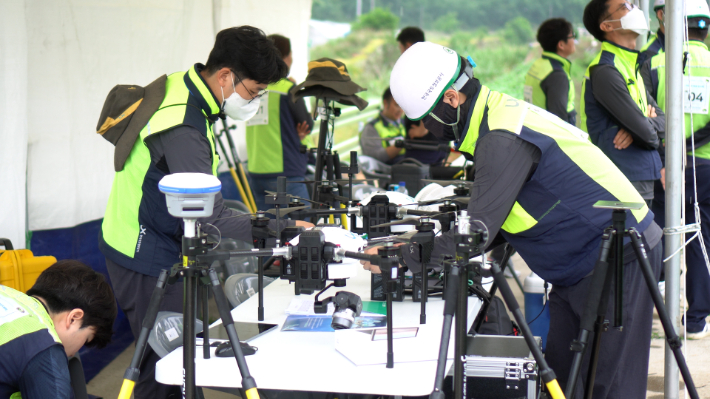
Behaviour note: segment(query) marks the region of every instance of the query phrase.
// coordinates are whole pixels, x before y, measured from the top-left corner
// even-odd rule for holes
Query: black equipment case
[[[406,187],[409,196],[414,197],[427,183],[420,181],[423,179],[430,179],[430,166],[423,164],[417,160],[410,158],[406,158],[392,166],[390,184],[397,184],[402,181],[406,182]]]
[[[465,398],[470,399],[538,399],[540,392],[540,387],[538,372],[538,367],[523,336],[476,335],[468,338],[467,354],[464,359],[464,372],[467,377],[465,385]],[[447,398],[453,398],[454,394],[451,388],[453,379],[450,374],[445,380],[444,387]],[[536,341],[541,345],[540,337],[536,337]],[[453,372],[453,366],[450,371]]]

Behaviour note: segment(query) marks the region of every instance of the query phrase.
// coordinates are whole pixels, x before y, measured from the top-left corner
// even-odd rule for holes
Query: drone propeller
[[[263,214],[267,214],[277,215],[277,209],[270,209],[266,211],[262,211],[255,213],[245,213],[237,215],[220,218],[214,220],[220,220],[234,218],[246,217],[250,217],[253,219],[260,214],[265,215]],[[308,208],[305,206],[298,206],[300,207],[280,208],[278,210],[278,216],[282,217],[292,212],[302,210]]]
[[[290,194],[284,194],[289,198],[293,198],[298,200],[301,201],[309,202],[309,203],[327,206],[327,204],[312,200],[300,197]],[[276,195],[279,193],[272,191],[266,191],[264,192],[270,195]]]
[[[309,207],[303,206],[298,206],[300,207],[280,208],[278,209],[278,216],[277,214],[277,209],[270,209],[265,212],[270,214],[277,215],[277,216],[282,217],[292,212],[299,211],[307,208]]]
[[[340,184],[345,184],[350,183],[350,180],[346,179],[335,179],[333,180],[327,180],[317,181],[313,180],[301,181],[288,181],[287,183],[291,184],[298,183],[310,184],[311,183],[318,183],[329,182],[331,181]],[[354,179],[353,178],[352,183],[358,183],[374,181],[378,181],[378,179]]]
[[[460,204],[467,205],[470,199],[470,197],[465,197],[449,196],[451,197],[446,197],[438,199],[429,200],[423,201],[418,202],[418,205],[421,206],[430,205],[444,202],[449,201],[456,202]]]

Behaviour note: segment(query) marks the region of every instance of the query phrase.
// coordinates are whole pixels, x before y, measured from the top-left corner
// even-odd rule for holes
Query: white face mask
[[[616,30],[622,29],[627,30],[633,31],[640,35],[646,34],[649,29],[648,24],[642,11],[638,7],[635,6],[624,16],[618,20],[621,24],[621,28],[614,29]],[[616,20],[608,20],[607,22],[618,21]]]
[[[234,93],[224,100],[224,94],[222,88],[223,106],[224,113],[232,119],[239,121],[247,121],[253,117],[258,111],[260,104],[260,98],[250,100],[242,98],[236,91],[234,80],[230,72],[230,77],[232,78]]]

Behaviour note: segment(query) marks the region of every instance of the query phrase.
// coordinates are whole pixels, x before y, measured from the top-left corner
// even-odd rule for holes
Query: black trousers
[[[107,267],[118,303],[128,319],[133,334],[136,339],[140,332],[144,318],[146,314],[151,295],[157,283],[157,278],[145,275],[125,268],[106,258]],[[146,349],[140,365],[140,375],[134,390],[134,399],[172,399],[181,397],[181,387],[160,384],[155,379],[155,366],[160,357],[151,349],[150,345],[146,345]],[[171,311],[183,313],[183,283],[177,283],[172,285],[168,285],[160,309],[162,311]]]
[[[686,263],[687,267],[686,282],[686,290],[688,305],[686,325],[688,332],[701,332],[706,323],[705,319],[710,313],[710,276],[701,247],[700,240],[696,238],[686,247]],[[697,200],[699,204],[700,220],[696,220],[693,204],[696,190],[693,189],[693,170],[690,166],[685,172],[686,194],[686,208],[685,223],[690,224],[701,221],[703,239],[706,246],[710,246],[710,165],[703,163],[696,166],[697,182]],[[691,234],[686,234],[686,239],[690,238]]]
[[[653,303],[641,271],[638,260],[634,259],[625,264],[623,319],[623,331],[619,331],[610,326],[609,330],[602,335],[598,367],[594,387],[594,399],[617,398],[621,399],[642,398],[646,396],[653,309]],[[554,371],[561,386],[565,389],[572,363],[573,353],[570,349],[570,344],[579,334],[580,321],[587,298],[587,293],[591,280],[591,276],[587,276],[575,285],[567,287],[554,286],[550,294],[550,326],[546,350],[546,360]],[[587,374],[593,336],[592,333],[577,386],[575,398],[582,398]],[[647,253],[656,279],[659,275],[662,262],[662,248],[660,242]],[[607,320],[613,320],[613,300],[610,299],[606,314]]]

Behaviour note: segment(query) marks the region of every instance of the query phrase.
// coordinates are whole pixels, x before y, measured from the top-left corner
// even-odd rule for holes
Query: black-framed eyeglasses
[[[633,10],[634,6],[628,2],[624,2],[622,5],[612,12],[610,12],[607,14],[602,18],[602,22],[615,13],[625,8],[629,11]]]
[[[237,71],[232,71],[245,89],[251,98],[252,99],[248,102],[250,103],[256,100],[261,98],[263,96],[268,93],[268,90],[264,89],[258,91],[256,95],[252,95],[250,90],[244,85],[243,81],[236,72]]]
[[[568,37],[567,35],[567,40],[572,39],[577,39],[577,35],[578,36],[576,32],[572,32]]]

